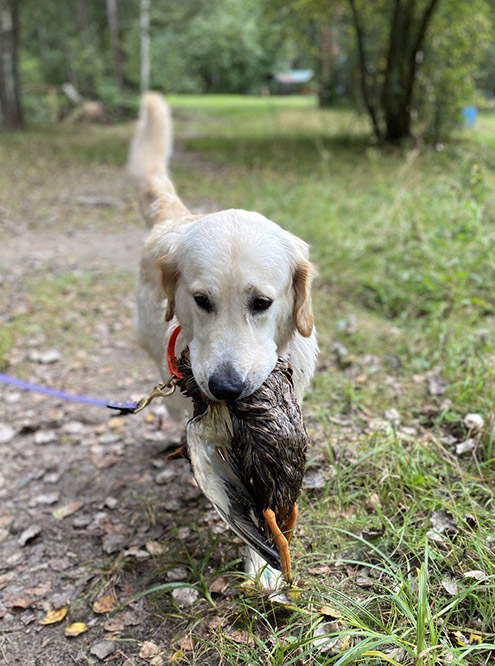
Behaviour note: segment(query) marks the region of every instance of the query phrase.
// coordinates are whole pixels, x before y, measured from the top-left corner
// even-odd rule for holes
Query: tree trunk
[[[18,32],[18,0],[0,0],[0,108],[2,123],[7,128],[17,128],[23,126],[23,119],[19,93],[19,86],[17,56]]]
[[[150,83],[151,62],[150,51],[150,8],[151,0],[140,0],[140,28],[141,50],[140,77],[140,87],[142,93],[149,89]]]
[[[375,136],[380,140],[391,143],[397,143],[412,136],[412,115],[417,68],[426,34],[434,12],[439,0],[429,0],[416,17],[417,4],[415,0],[393,0],[388,27],[388,44],[380,94],[372,96],[369,83],[369,69],[364,44],[365,40],[362,22],[354,0],[349,0],[353,16],[353,21],[356,33],[361,75],[361,83],[363,98],[374,129]]]
[[[123,55],[121,46],[118,13],[117,0],[106,0],[107,13],[111,47],[114,63],[114,77],[117,87],[122,91],[124,86],[123,67]]]
[[[318,95],[320,108],[328,108],[335,99],[334,72],[333,62],[335,55],[334,51],[336,47],[332,39],[333,35],[331,26],[323,23],[320,27],[320,38],[317,68],[318,86]]]

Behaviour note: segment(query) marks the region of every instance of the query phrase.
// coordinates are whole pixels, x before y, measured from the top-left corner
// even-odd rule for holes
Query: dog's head
[[[167,298],[166,319],[171,320],[174,314],[183,330],[185,342],[189,347],[193,374],[201,390],[211,399],[234,399],[249,395],[261,386],[294,335],[311,336],[313,321],[310,292],[313,269],[308,260],[308,247],[304,242],[257,213],[235,210],[230,210],[205,216],[164,235],[166,253],[159,261],[163,287]]]

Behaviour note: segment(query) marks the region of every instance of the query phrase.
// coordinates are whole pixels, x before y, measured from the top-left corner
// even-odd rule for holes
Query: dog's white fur
[[[214,399],[209,388],[209,378],[227,365],[243,379],[242,397],[251,394],[262,384],[275,365],[278,355],[288,359],[294,369],[294,384],[297,397],[300,402],[315,369],[317,345],[314,331],[310,292],[313,271],[308,259],[308,245],[260,214],[241,210],[228,210],[206,215],[191,215],[179,198],[167,174],[167,168],[172,149],[172,129],[170,111],[162,96],[156,93],[146,93],[142,100],[140,116],[130,152],[128,167],[139,187],[139,199],[142,215],[152,229],[143,249],[137,299],[137,329],[140,341],[156,362],[164,378],[168,377],[165,356],[166,341],[170,331],[178,324],[182,327],[177,346],[177,352],[189,345],[193,374],[203,393]],[[182,415],[189,402],[178,394],[173,403],[170,399],[166,404],[174,417]],[[252,306],[254,297],[271,298],[272,304],[265,312],[254,312]],[[211,313],[202,309],[194,299],[199,295],[207,297],[212,306]],[[257,570],[263,562],[253,554],[250,569]]]

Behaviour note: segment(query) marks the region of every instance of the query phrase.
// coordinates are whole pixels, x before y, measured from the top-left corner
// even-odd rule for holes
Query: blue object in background
[[[477,115],[477,111],[476,107],[472,106],[467,106],[462,108],[462,112],[463,125],[466,127],[473,127],[475,123]]]

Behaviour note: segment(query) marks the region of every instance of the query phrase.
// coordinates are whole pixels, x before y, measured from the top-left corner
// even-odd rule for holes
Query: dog
[[[160,93],[148,92],[143,95],[135,134],[130,146],[128,169],[137,186],[141,214],[151,230],[142,253],[137,293],[136,326],[139,341],[155,361],[164,379],[168,378],[166,358],[166,343],[171,331],[180,325],[181,331],[177,340],[176,354],[189,347],[193,375],[202,392],[212,401],[233,400],[248,396],[261,386],[275,366],[278,356],[288,360],[293,369],[294,391],[300,403],[314,372],[318,350],[315,333],[311,300],[311,285],[314,274],[307,243],[258,213],[232,209],[204,215],[193,215],[180,199],[168,174],[168,168],[173,149],[172,119],[169,107]],[[264,587],[277,588],[276,575],[257,554],[250,551],[246,563],[247,574],[257,575],[264,570]],[[177,420],[190,415],[191,404],[177,391],[167,402],[170,415]]]

